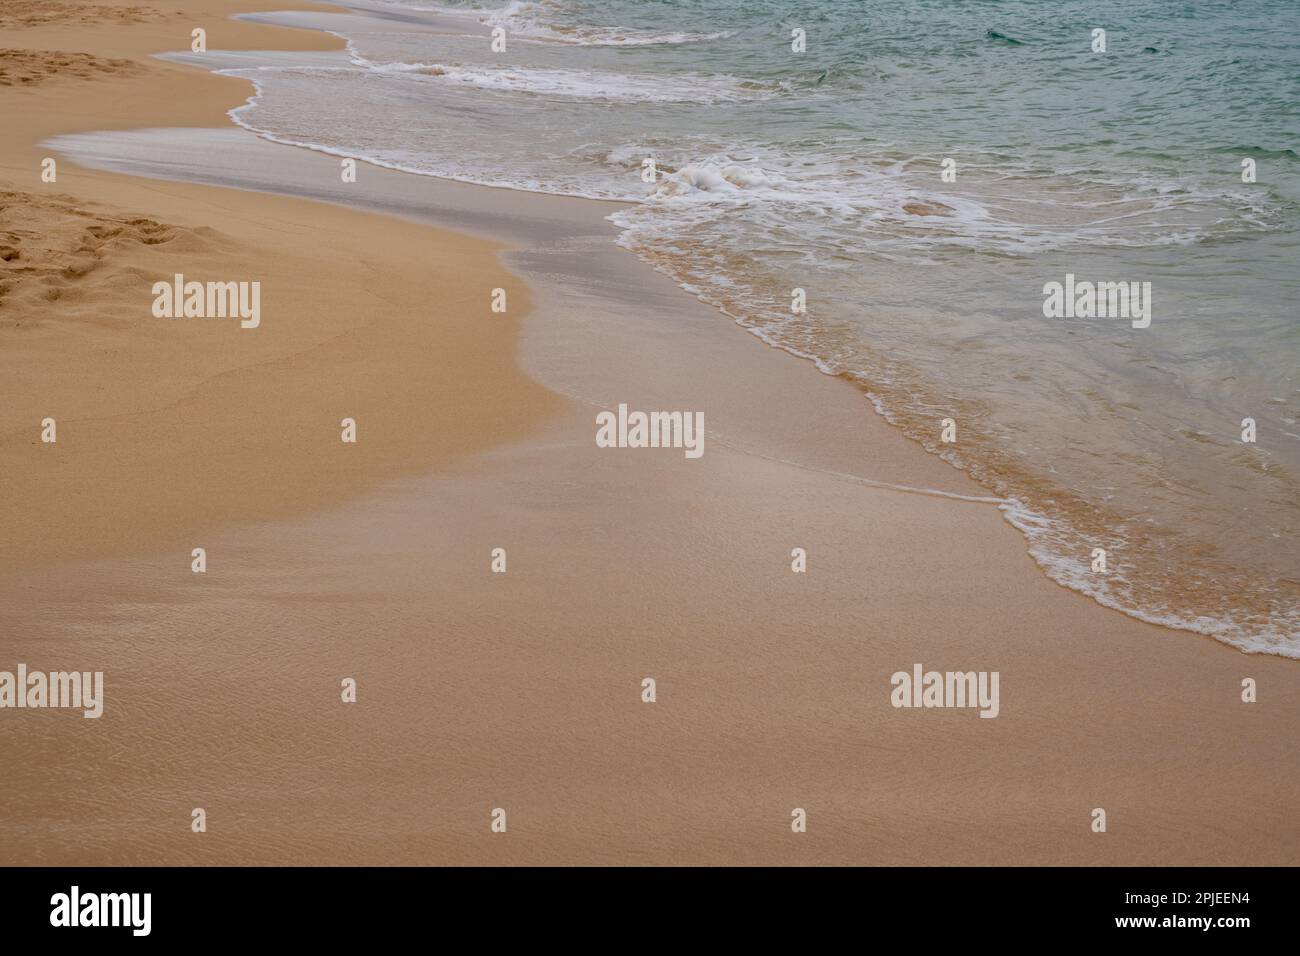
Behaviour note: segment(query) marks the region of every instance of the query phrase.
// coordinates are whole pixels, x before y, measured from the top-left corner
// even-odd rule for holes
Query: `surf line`
[[[765,454],[743,447],[720,436],[715,429],[709,429],[710,442],[716,442],[733,451],[768,461],[787,465],[799,469],[887,490],[972,503],[988,504],[1006,507],[1024,507],[1018,499],[989,496],[968,495],[917,486],[911,486],[883,481],[814,466],[775,456]],[[605,408],[609,404],[561,387],[548,386],[552,390],[571,399],[599,408]]]
[[[847,480],[873,487],[905,493],[967,502],[1007,506],[1021,504],[1015,499],[986,496],[968,495],[923,487],[898,484],[804,464],[779,457],[764,454],[728,443],[725,438],[720,439],[715,432],[711,432],[713,441],[738,452],[774,462],[789,465],[796,468]]]

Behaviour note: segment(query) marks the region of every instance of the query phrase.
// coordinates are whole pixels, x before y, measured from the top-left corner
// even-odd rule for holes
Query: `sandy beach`
[[[226,116],[252,93],[248,82],[154,55],[185,50],[199,25],[211,50],[340,50],[327,33],[229,19],[270,9],[343,17],[336,6],[247,0],[6,2],[0,18],[0,368],[0,522],[0,667],[104,672],[104,716],[91,721],[67,710],[0,710],[0,864],[372,864],[1293,865],[1300,861],[1300,665],[1132,619],[1050,581],[987,490],[891,429],[858,388],[760,341],[615,244],[609,203],[479,187],[359,164],[356,183],[343,183],[338,158],[256,138]],[[597,447],[596,414],[623,404],[635,409],[700,409],[706,418],[705,453]],[[151,286],[174,277],[262,283],[261,322],[155,318]],[[1000,712],[892,707],[891,674],[923,668],[1000,673]],[[356,420],[357,442],[339,440],[343,419]],[[805,549],[807,572],[792,573],[792,549]],[[807,832],[791,832],[793,809],[806,810]],[[192,832],[192,809],[206,810],[207,832]],[[41,441],[43,419],[56,420],[57,442]],[[508,813],[507,833],[491,830],[494,809]],[[45,158],[57,160],[57,181],[41,181]],[[356,703],[340,700],[345,678],[356,680]],[[192,549],[202,547],[207,571],[192,573]],[[1242,702],[1243,679],[1256,682],[1258,701]]]

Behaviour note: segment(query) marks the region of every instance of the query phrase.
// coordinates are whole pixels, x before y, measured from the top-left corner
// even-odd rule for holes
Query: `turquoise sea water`
[[[424,173],[495,185],[635,202],[616,216],[622,243],[765,339],[856,381],[886,417],[1005,497],[1037,560],[1052,577],[1131,614],[1211,634],[1242,648],[1300,657],[1300,408],[1297,244],[1300,196],[1300,5],[1290,0],[1191,3],[910,0],[771,2],[762,0],[554,0],[498,6],[392,0],[347,28],[349,67],[289,66],[250,71],[260,92],[235,118],[270,137]],[[1043,285],[1070,274],[1081,280],[1151,283],[1151,326],[1136,329],[1124,318],[1045,318]],[[942,419],[957,422],[957,442],[939,442]],[[791,313],[792,289],[806,290],[807,313]],[[1096,547],[1108,550],[1106,574],[1090,570]],[[1242,419],[1254,419],[1258,440],[1242,442]],[[505,51],[492,51],[491,29],[504,29]],[[1254,161],[1256,182],[1242,182],[1243,160]],[[1094,29],[1105,30],[1105,52],[1094,51]],[[804,31],[806,50],[794,51],[792,31]],[[955,163],[956,181],[943,180],[944,159]],[[642,181],[647,158],[656,165],[655,182]]]

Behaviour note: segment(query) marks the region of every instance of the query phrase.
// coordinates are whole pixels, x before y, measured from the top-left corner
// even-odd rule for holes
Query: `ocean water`
[[[1180,2],[1173,0],[803,0],[543,0],[502,5],[392,0],[340,28],[349,45],[347,66],[302,62],[246,70],[259,92],[234,118],[267,137],[421,173],[508,187],[631,202],[614,216],[622,244],[759,336],[857,384],[883,416],[999,494],[1037,561],[1056,580],[1138,617],[1211,635],[1245,650],[1300,657],[1300,306],[1300,5],[1291,0]],[[1082,280],[1150,283],[1151,325],[1136,329],[1127,318],[1045,318],[1044,284]],[[940,441],[942,420],[956,422],[957,441]],[[806,291],[806,313],[791,310],[793,289]],[[1107,551],[1107,572],[1092,570],[1094,548]],[[491,29],[505,30],[505,51],[491,50]],[[1093,51],[1094,28],[1105,29],[1106,52]],[[1255,421],[1256,442],[1242,441],[1244,418]],[[1254,161],[1256,182],[1243,182],[1243,160]],[[806,50],[792,50],[794,30],[804,31]],[[655,161],[655,181],[643,181],[645,160]],[[955,162],[955,182],[943,178],[944,159]]]

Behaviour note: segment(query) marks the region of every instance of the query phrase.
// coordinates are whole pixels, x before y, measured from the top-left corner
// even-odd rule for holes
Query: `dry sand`
[[[30,73],[46,72],[38,87],[4,91],[6,124],[22,132],[0,146],[6,188],[0,195],[0,320],[6,337],[0,370],[7,387],[0,420],[9,491],[3,504],[6,535],[0,566],[145,549],[230,523],[307,511],[394,474],[417,472],[435,459],[516,437],[557,403],[513,369],[512,344],[528,291],[500,266],[489,244],[318,206],[212,190],[160,188],[91,175],[64,164],[54,185],[41,183],[41,140],[55,131],[168,123],[224,123],[224,110],[247,94],[247,84],[150,59],[146,53],[187,41],[191,22],[205,23],[212,46],[275,43],[337,47],[335,37],[232,23],[214,13],[188,18],[163,13],[144,23],[98,27],[92,4],[68,4],[67,20],[13,34],[34,47],[20,58]],[[261,281],[266,322],[254,331],[226,321],[154,319],[151,283],[177,273],[196,279]],[[127,62],[131,68],[86,79],[78,56],[41,51],[54,46],[96,50],[96,62]],[[356,418],[366,440],[340,454],[340,420]],[[490,289],[504,286],[517,308],[512,316],[490,313]],[[41,444],[39,422],[48,416],[57,422],[58,443]]]
[[[193,24],[207,28],[209,48],[337,49],[335,37],[224,20],[268,3],[173,0],[142,4],[6,3],[0,113],[0,411],[4,539],[0,562],[0,668],[104,670],[105,716],[89,721],[70,711],[0,711],[0,863],[1296,863],[1300,669],[1285,659],[1247,656],[1202,637],[1139,624],[1048,581],[993,505],[881,487],[882,482],[981,496],[983,491],[886,428],[855,389],[747,336],[611,245],[598,205],[480,190],[365,168],[353,202],[472,229],[474,235],[301,199],[96,172],[60,158],[58,184],[40,183],[41,141],[64,132],[149,127],[229,127],[223,112],[249,95],[246,83],[151,59],[147,53],[184,48]],[[263,281],[263,325],[152,318],[149,285],[172,274]],[[595,448],[594,411],[617,404],[706,411],[706,455]],[[1001,714],[891,708],[889,676],[918,662],[931,669],[1000,671]],[[303,193],[336,160],[259,143],[228,152],[230,181]],[[489,312],[489,289],[508,288],[508,315]],[[339,442],[341,417],[359,420],[360,442]],[[808,549],[809,573],[790,573],[790,548]],[[190,573],[190,548],[208,549],[208,573]],[[58,419],[58,444],[39,442],[43,417]],[[340,679],[358,679],[358,703],[340,702]],[[489,832],[492,808],[508,810],[508,833]],[[808,833],[790,832],[791,808],[808,810]],[[190,832],[191,808],[207,809],[208,833]],[[1240,681],[1257,679],[1259,703],[1241,703]],[[1108,833],[1090,832],[1092,808],[1108,810]],[[490,573],[494,547],[508,550],[508,573]],[[639,701],[645,676],[657,679],[657,703]]]

